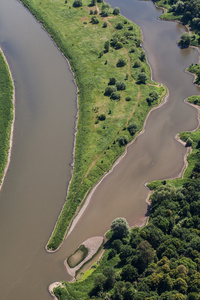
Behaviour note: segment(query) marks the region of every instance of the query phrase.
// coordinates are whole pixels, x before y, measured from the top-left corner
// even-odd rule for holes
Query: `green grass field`
[[[0,52],[0,185],[1,183],[8,157],[9,145],[10,141],[11,129],[13,118],[13,86],[8,67],[3,55],[1,51]]]
[[[78,95],[79,107],[78,132],[76,138],[75,161],[73,176],[67,196],[67,200],[47,248],[54,251],[63,240],[67,229],[79,206],[83,204],[86,194],[111,167],[116,160],[123,152],[127,144],[135,137],[128,126],[134,122],[137,131],[141,130],[147,114],[153,105],[157,105],[166,94],[166,88],[151,81],[150,69],[146,61],[145,55],[141,46],[142,38],[140,28],[120,15],[113,15],[111,8],[106,7],[107,17],[102,17],[101,13],[103,2],[92,6],[90,0],[83,0],[83,7],[73,7],[73,1],[54,0],[23,0],[24,5],[31,11],[47,30],[69,61],[75,76],[79,91]],[[109,85],[109,80],[113,76],[117,82],[125,83],[126,89],[115,92],[112,96],[104,95],[106,88],[114,86]],[[152,91],[157,91],[158,99],[149,106],[146,99]],[[146,73],[147,79],[144,83],[138,82],[139,73]],[[125,61],[125,65],[120,67],[116,65],[121,58]],[[110,47],[106,53],[104,44],[107,40]]]

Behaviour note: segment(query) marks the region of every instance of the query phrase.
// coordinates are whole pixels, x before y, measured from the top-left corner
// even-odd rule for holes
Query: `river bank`
[[[12,147],[15,116],[15,90],[13,77],[7,61],[5,55],[0,47],[0,62],[1,66],[0,75],[0,87],[1,101],[0,106],[1,112],[0,116],[1,128],[0,136],[1,142],[1,149],[0,156],[1,154],[0,175],[0,190],[1,190],[8,168],[10,163]]]

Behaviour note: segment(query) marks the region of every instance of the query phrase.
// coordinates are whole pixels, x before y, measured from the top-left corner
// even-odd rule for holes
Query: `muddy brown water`
[[[0,9],[0,44],[4,51],[12,71],[16,88],[16,117],[13,146],[10,166],[0,194],[0,292],[4,300],[47,300],[51,298],[47,290],[48,285],[55,281],[70,279],[65,270],[63,262],[66,257],[73,253],[85,239],[98,235],[103,235],[114,218],[120,216],[126,217],[130,225],[141,224],[147,208],[145,201],[148,192],[143,185],[150,180],[174,177],[180,173],[183,167],[183,159],[186,152],[185,148],[174,139],[175,135],[182,130],[194,130],[198,125],[196,109],[184,103],[184,99],[191,95],[200,93],[200,89],[193,85],[193,77],[184,71],[187,66],[198,61],[198,53],[196,49],[180,50],[176,44],[180,36],[185,30],[182,26],[174,22],[166,22],[157,20],[162,11],[155,8],[151,2],[134,0],[109,1],[111,5],[120,7],[122,13],[141,27],[144,35],[144,45],[152,70],[154,80],[163,83],[168,87],[170,95],[166,104],[152,112],[146,123],[144,134],[138,137],[134,143],[128,147],[127,154],[108,176],[104,179],[92,195],[90,203],[77,224],[59,251],[54,254],[47,254],[44,249],[65,199],[66,188],[70,178],[73,143],[74,126],[76,111],[76,89],[67,63],[40,25],[22,5],[15,0],[1,0]]]

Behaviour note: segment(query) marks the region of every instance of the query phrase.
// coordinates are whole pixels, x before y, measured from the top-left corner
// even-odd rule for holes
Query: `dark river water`
[[[109,0],[110,5],[120,7],[121,13],[139,25],[142,29],[144,37],[144,45],[152,71],[153,79],[166,85],[169,91],[168,102],[150,114],[145,126],[145,133],[139,136],[133,144],[128,147],[127,154],[107,177],[101,183],[91,196],[91,200],[79,221],[59,251],[54,254],[46,254],[45,246],[64,202],[68,183],[70,178],[76,109],[76,90],[68,64],[45,32],[30,14],[15,0],[0,0],[0,44],[6,56],[14,78],[16,90],[16,116],[13,146],[10,166],[0,194],[0,291],[4,300],[47,300],[51,298],[47,290],[49,284],[55,281],[70,279],[63,264],[64,259],[76,249],[80,243],[90,237],[103,234],[109,229],[111,221],[118,216],[126,217],[130,225],[141,224],[147,208],[145,201],[148,192],[144,186],[147,181],[175,177],[182,171],[185,148],[175,140],[175,135],[182,130],[194,130],[198,124],[196,109],[184,103],[185,98],[194,94],[200,94],[200,89],[193,85],[193,77],[185,72],[185,68],[198,61],[198,51],[192,48],[180,50],[176,43],[185,28],[174,22],[166,22],[158,20],[161,11],[155,8],[151,2],[134,0]]]

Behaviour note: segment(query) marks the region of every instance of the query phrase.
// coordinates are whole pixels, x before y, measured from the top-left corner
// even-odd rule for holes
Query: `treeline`
[[[71,292],[67,295],[66,290],[59,288],[54,292],[59,299],[102,299],[123,300],[155,300],[159,299],[166,300],[196,300],[200,299],[200,239],[199,235],[200,231],[200,170],[199,165],[195,167],[195,173],[198,173],[198,178],[188,180],[182,187],[177,189],[173,186],[169,184],[163,185],[157,188],[152,197],[152,206],[149,223],[143,228],[135,228],[124,237],[112,237],[107,244],[108,249],[103,261],[104,268],[100,270],[98,269],[94,272],[92,280],[89,278],[80,284],[79,282],[73,284],[65,283],[66,289]],[[63,298],[61,296],[63,291],[66,296]]]

